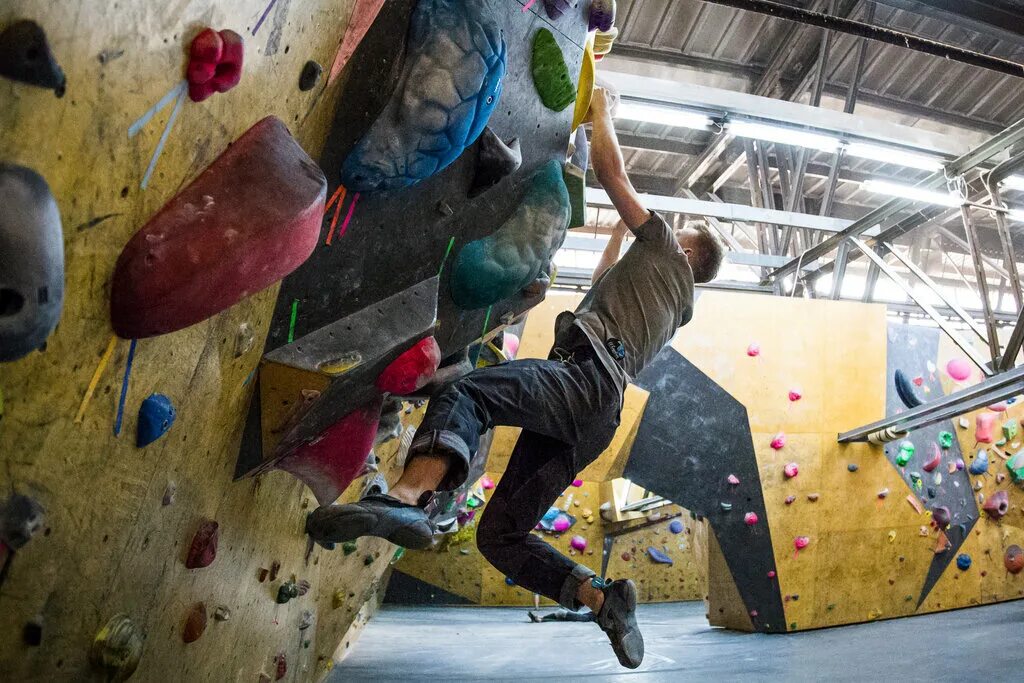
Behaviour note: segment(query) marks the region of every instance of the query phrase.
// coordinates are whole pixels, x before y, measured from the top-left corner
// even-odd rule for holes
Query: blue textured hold
[[[678,520],[673,520],[669,525],[669,531],[674,534],[678,534],[682,532],[684,528],[683,524]]]
[[[544,165],[532,176],[529,190],[509,220],[491,236],[468,243],[459,253],[453,267],[451,290],[453,300],[462,310],[485,308],[516,294],[539,278],[549,267],[551,260],[564,241],[571,213],[570,198],[563,179],[561,165],[553,159]]]
[[[650,545],[647,549],[647,553],[654,562],[669,565],[673,565],[673,560],[666,554]]]
[[[157,440],[167,432],[176,419],[176,412],[169,398],[161,394],[153,394],[144,400],[139,411],[137,430],[137,447],[143,447]]]
[[[970,474],[979,475],[986,473],[988,469],[989,462],[987,450],[981,449],[977,454],[974,460],[969,467]]]
[[[971,567],[972,561],[970,555],[966,554],[960,554],[957,558],[956,562],[959,569],[965,571]]]
[[[369,192],[407,187],[436,174],[456,160],[482,133],[500,99],[506,68],[507,48],[501,29],[489,15],[488,4],[469,0],[420,0],[413,14],[405,69],[395,91],[384,110],[346,159],[341,169],[341,182],[350,191]]]
[[[514,586],[516,585],[514,580],[506,576],[505,581],[506,585],[510,586]]]

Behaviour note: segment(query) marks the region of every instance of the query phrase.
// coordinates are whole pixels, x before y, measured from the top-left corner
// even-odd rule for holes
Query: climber
[[[608,637],[621,664],[636,669],[643,659],[643,640],[635,619],[636,588],[632,580],[601,581],[592,570],[562,555],[531,532],[559,495],[609,444],[618,425],[625,385],[650,362],[692,316],[694,283],[713,280],[723,259],[723,248],[706,227],[673,231],[661,216],[646,209],[627,176],[613,124],[612,97],[599,88],[591,106],[593,167],[635,242],[619,261],[620,241],[612,240],[602,262],[603,270],[575,312],[564,312],[556,319],[555,344],[548,360],[517,360],[474,371],[434,394],[408,453],[404,474],[387,495],[371,495],[351,505],[321,507],[308,517],[306,529],[314,540],[326,544],[368,536],[383,537],[405,548],[425,548],[432,542],[432,526],[424,509],[436,490],[452,490],[464,483],[481,434],[498,425],[523,427],[508,465],[480,521],[476,537],[481,554],[516,584],[545,596],[574,611],[587,605]]]

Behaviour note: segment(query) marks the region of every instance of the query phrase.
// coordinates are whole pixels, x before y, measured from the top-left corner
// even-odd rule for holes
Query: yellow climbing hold
[[[586,42],[580,76],[578,81],[577,92],[572,128],[573,132],[581,125],[589,112],[594,90],[596,65],[594,49],[594,36],[592,33]]]
[[[889,543],[893,543],[896,539],[897,533],[895,530],[890,530],[888,533],[888,539]]]

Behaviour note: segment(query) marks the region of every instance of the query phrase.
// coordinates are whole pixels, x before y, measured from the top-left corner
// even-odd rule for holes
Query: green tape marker
[[[443,271],[446,261],[450,254],[454,246],[456,237],[452,236],[449,242],[438,272],[439,278]]]
[[[292,303],[288,337],[287,341],[290,343],[294,342],[294,336],[298,310],[299,300],[295,299]]]

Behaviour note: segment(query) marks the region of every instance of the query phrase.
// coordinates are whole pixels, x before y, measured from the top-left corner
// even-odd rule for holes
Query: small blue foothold
[[[978,452],[974,460],[969,467],[970,474],[977,475],[983,474],[987,472],[989,463],[987,450],[981,448]]]
[[[673,561],[669,556],[652,546],[647,548],[647,553],[654,562],[663,564],[672,565]]]
[[[506,576],[505,581],[506,585],[511,586],[512,586],[516,585],[514,580]]]
[[[161,394],[153,394],[144,400],[139,411],[137,430],[137,446],[141,448],[157,440],[167,432],[176,419],[176,412],[169,398]]]
[[[672,520],[669,525],[669,531],[674,534],[678,534],[682,532],[684,528],[682,523],[678,520]]]
[[[960,570],[965,571],[971,567],[972,561],[970,555],[966,554],[960,554],[957,558],[957,566]]]

